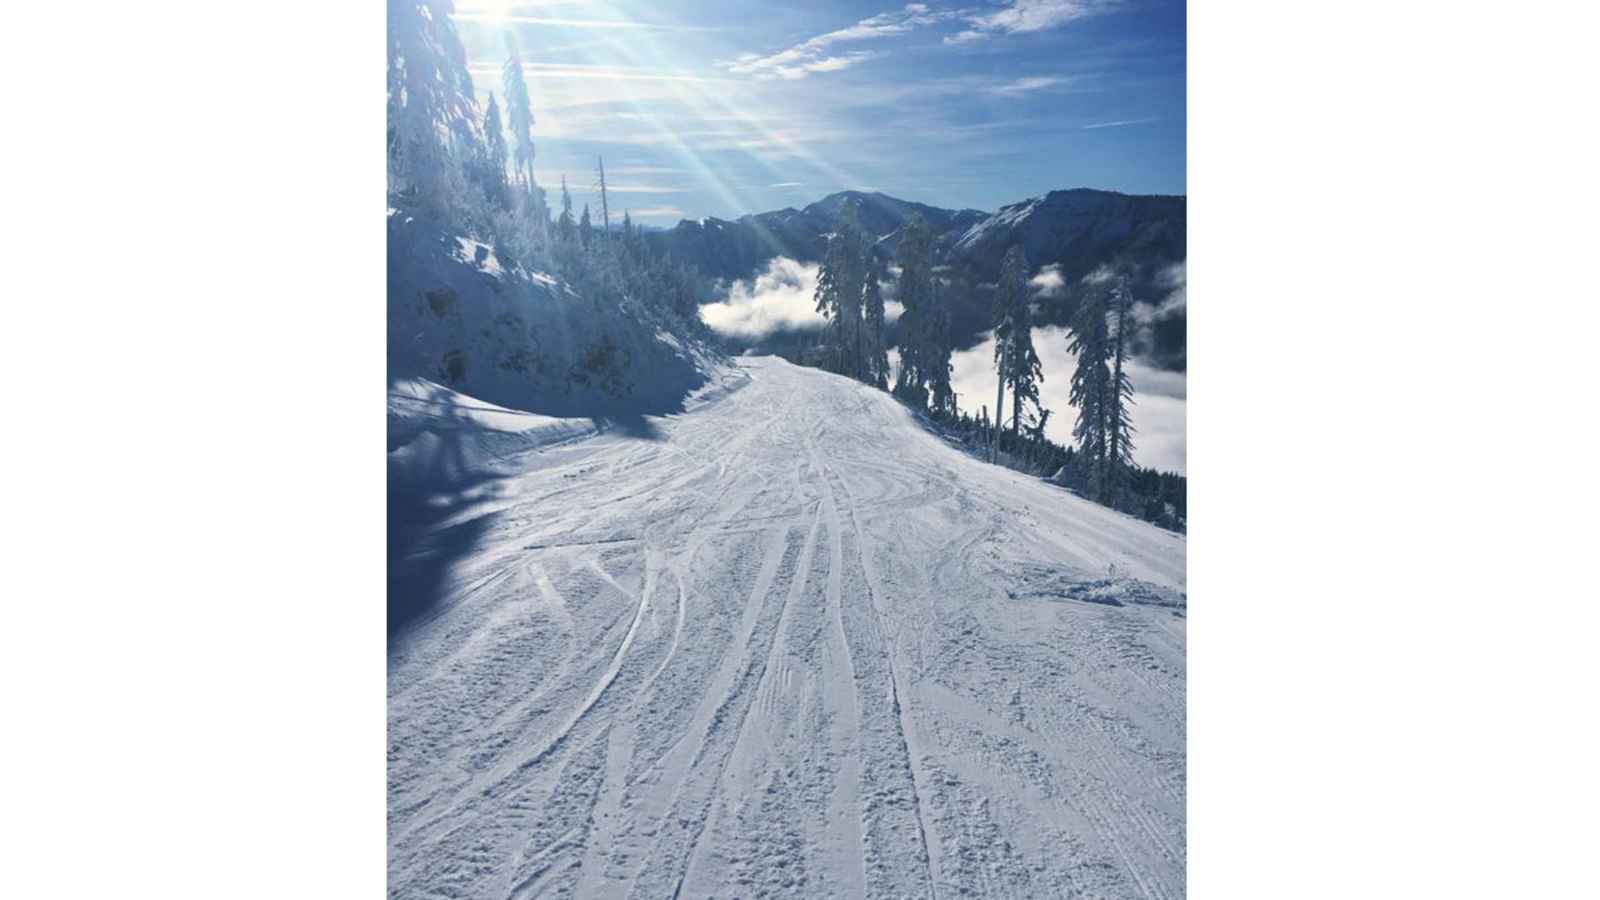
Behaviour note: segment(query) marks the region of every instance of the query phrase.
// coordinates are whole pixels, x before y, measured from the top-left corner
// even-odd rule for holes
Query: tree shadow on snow
[[[414,626],[440,612],[448,575],[453,565],[474,551],[496,516],[492,512],[472,516],[472,510],[482,505],[482,498],[469,499],[459,494],[437,494],[419,489],[391,488],[388,498],[387,630],[391,643]]]
[[[389,442],[387,508],[387,629],[391,651],[396,638],[441,612],[452,568],[473,552],[495,520],[496,514],[482,508],[497,496],[502,475],[486,462],[494,456],[469,452],[468,441],[476,426],[461,411],[438,403],[439,415],[422,426],[399,430],[391,419]]]

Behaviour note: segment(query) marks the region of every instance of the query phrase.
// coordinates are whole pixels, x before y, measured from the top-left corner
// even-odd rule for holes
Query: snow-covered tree
[[[603,237],[608,243],[610,240],[609,208],[606,177],[603,162],[603,157],[597,157],[598,163],[598,184],[602,209],[602,221]]]
[[[871,265],[866,275],[863,305],[864,326],[862,334],[862,352],[865,363],[864,380],[881,389],[887,389],[889,366],[884,338],[885,310],[877,265]]]
[[[1124,367],[1128,341],[1127,330],[1131,323],[1132,292],[1126,276],[1122,275],[1117,280],[1113,293],[1111,313],[1115,327],[1112,343],[1113,367],[1108,391],[1107,408],[1108,445],[1107,450],[1108,485],[1113,505],[1118,502],[1125,486],[1127,472],[1133,467],[1132,453],[1134,448],[1132,436],[1135,430],[1131,420],[1131,408],[1134,394],[1130,379]]]
[[[816,309],[828,322],[827,334],[833,371],[861,380],[864,367],[861,346],[863,284],[865,280],[864,244],[853,206],[846,204],[841,210],[834,231],[829,238],[815,293]]]
[[[900,324],[900,367],[894,390],[895,394],[920,408],[926,407],[928,373],[933,366],[929,344],[934,310],[934,278],[932,272],[930,231],[920,215],[914,214],[905,226],[896,253],[896,260],[901,270],[897,287],[897,296],[903,308]]]
[[[557,223],[557,235],[560,240],[570,243],[575,237],[575,224],[572,213],[572,203],[565,179],[563,174],[561,181],[562,211]]]
[[[1081,456],[1088,468],[1088,484],[1091,495],[1097,500],[1104,495],[1109,431],[1109,402],[1112,382],[1108,364],[1110,350],[1105,295],[1100,291],[1090,291],[1081,301],[1070,326],[1069,350],[1076,354],[1077,362],[1069,387],[1069,401],[1079,412],[1073,432]]]
[[[934,414],[943,417],[952,417],[958,413],[957,398],[950,379],[952,347],[950,314],[947,304],[941,302],[941,293],[950,289],[935,277],[933,281],[920,363],[927,388],[930,408]]]
[[[470,86],[464,49],[450,19],[453,9],[452,0],[389,0],[387,22],[388,61],[387,70],[388,146],[390,189],[395,195],[436,210],[444,210],[459,202],[463,161],[455,157],[450,146],[475,130],[475,112],[470,94],[462,90]]]
[[[508,30],[506,36],[508,58],[503,67],[503,84],[506,101],[508,123],[512,138],[511,145],[512,160],[520,182],[531,198],[535,185],[533,170],[535,149],[531,131],[535,121],[524,71],[514,34]]]
[[[486,192],[493,202],[504,205],[506,198],[506,177],[508,158],[508,151],[505,139],[504,125],[495,96],[491,91],[489,97],[484,119],[484,127],[488,174]]]
[[[531,132],[535,119],[522,63],[514,35],[508,31],[506,35],[508,58],[502,70],[508,123],[512,138],[511,144],[512,160],[525,194],[526,215],[531,224],[534,239],[541,245],[548,241],[549,213],[545,192],[537,184],[534,173],[535,147]]]
[[[998,363],[1004,356],[1004,366],[1000,374],[1013,394],[1011,422],[1014,437],[1020,434],[1024,402],[1037,403],[1039,392],[1038,383],[1043,380],[1041,364],[1031,339],[1031,317],[1027,263],[1022,248],[1014,245],[1005,255],[994,298],[994,314],[996,344],[995,357]]]

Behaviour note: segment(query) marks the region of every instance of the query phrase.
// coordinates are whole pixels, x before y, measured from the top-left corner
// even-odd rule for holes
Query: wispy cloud
[[[624,210],[633,219],[682,219],[685,214],[680,208],[673,206],[655,206]]]
[[[1107,128],[1122,127],[1150,123],[1159,121],[1158,117],[1113,121],[1090,124],[1082,126],[1084,130]]]
[[[1039,90],[1050,88],[1064,82],[1063,78],[1052,76],[1035,76],[1020,78],[1013,81],[986,88],[989,93],[1004,96],[1015,96]]]
[[[1056,28],[1075,20],[1106,11],[1120,5],[1120,0],[1011,0],[1004,8],[988,13],[969,12],[963,15],[968,28],[945,39],[945,44],[961,44],[997,35],[1035,32]]]
[[[494,25],[513,24],[579,29],[614,30],[715,31],[715,26],[644,21],[633,17],[600,18],[540,15],[534,13],[546,12],[552,7],[578,7],[575,12],[615,12],[614,10],[600,9],[589,0],[544,0],[538,3],[526,3],[515,0],[463,0],[455,3],[452,18],[458,22],[480,22]]]
[[[522,67],[528,75],[541,79],[597,79],[619,81],[671,81],[705,83],[729,83],[729,79],[683,71],[611,65],[547,64],[525,62]],[[502,67],[492,62],[472,62],[468,68],[472,75],[489,79],[498,78]]]
[[[642,175],[675,175],[688,174],[688,170],[680,167],[645,165],[625,165],[614,167],[608,170],[611,175],[631,176]]]
[[[770,188],[794,188],[803,186],[803,182],[780,182],[767,186]]]
[[[800,79],[817,72],[838,71],[876,56],[867,50],[831,55],[828,48],[836,44],[880,39],[906,33],[917,27],[951,19],[959,15],[956,11],[933,10],[924,3],[909,3],[901,10],[882,13],[861,20],[851,26],[816,36],[778,52],[766,55],[749,52],[724,65],[728,72],[763,78]]]
[[[570,190],[589,190],[592,181],[597,191],[598,180],[594,169],[588,169],[578,172],[536,169],[535,178],[541,183],[546,185],[559,184],[563,175],[567,176]],[[617,194],[671,194],[688,192],[690,188],[674,185],[625,183],[617,183],[609,177],[619,174],[620,170],[609,170],[606,188],[608,193]]]
[[[658,194],[685,193],[689,189],[681,187],[657,185],[615,184],[608,181],[606,187],[607,193],[630,194]]]

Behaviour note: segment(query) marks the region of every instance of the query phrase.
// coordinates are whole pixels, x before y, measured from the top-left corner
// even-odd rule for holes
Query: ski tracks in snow
[[[962,455],[925,431],[890,397],[862,385],[774,360],[753,359],[748,385],[638,436],[615,431],[525,456],[497,499],[494,525],[448,580],[438,613],[390,646],[390,894],[395,897],[1181,897],[1184,892],[1184,540]]]

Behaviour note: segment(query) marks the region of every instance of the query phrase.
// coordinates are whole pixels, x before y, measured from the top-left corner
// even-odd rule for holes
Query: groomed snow
[[[476,535],[450,557],[430,608],[389,642],[389,890],[393,897],[990,897],[1181,897],[1185,890],[1185,539],[1081,500],[1061,489],[972,459],[921,428],[905,408],[870,387],[770,358],[743,358],[744,373],[684,413],[527,445],[497,457],[492,479],[470,479],[436,529]],[[419,386],[397,402],[481,407],[444,418],[456,429],[514,427],[517,414]]]

